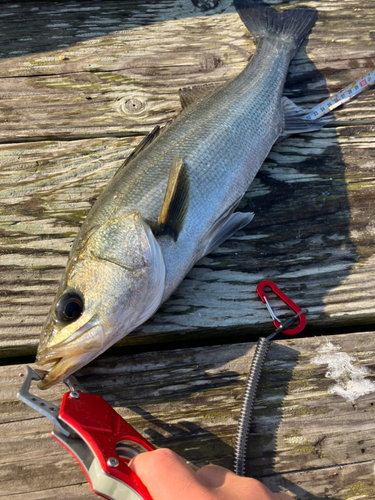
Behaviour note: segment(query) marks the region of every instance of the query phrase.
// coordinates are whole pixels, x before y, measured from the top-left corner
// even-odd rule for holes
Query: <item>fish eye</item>
[[[57,315],[59,320],[66,322],[70,322],[74,321],[82,314],[84,305],[82,297],[77,293],[72,292],[68,292],[61,297],[56,305],[56,309]]]

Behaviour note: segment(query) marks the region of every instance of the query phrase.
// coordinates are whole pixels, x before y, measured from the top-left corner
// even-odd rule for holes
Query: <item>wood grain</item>
[[[229,0],[221,0],[215,10],[203,13],[188,1],[158,0],[47,2],[0,2],[0,357],[35,353],[40,331],[60,279],[73,238],[99,193],[140,140],[157,124],[164,124],[179,113],[178,88],[199,84],[225,82],[240,72],[256,49],[253,40],[239,20]],[[307,307],[309,331],[340,326],[354,330],[374,322],[373,292],[375,277],[373,206],[375,93],[370,90],[334,113],[335,121],[319,132],[292,137],[276,144],[238,209],[256,213],[253,223],[200,262],[152,319],[124,340],[123,345],[178,341],[227,343],[223,345],[137,354],[101,357],[79,373],[84,389],[102,396],[154,444],[172,448],[196,468],[211,462],[231,468],[235,433],[243,391],[253,351],[253,343],[232,343],[272,330],[269,316],[254,290],[261,279],[272,279],[302,307]],[[316,338],[279,340],[272,345],[259,390],[250,438],[248,469],[274,491],[288,492],[300,500],[375,498],[374,392],[352,403],[328,392],[333,382],[325,377],[327,367],[313,364],[317,348],[327,340]],[[73,458],[49,436],[49,422],[15,399],[22,380],[23,365],[0,366],[1,393],[0,410],[0,497],[13,500],[92,499],[87,481]],[[337,0],[296,2],[292,6],[307,5],[319,11],[318,23],[291,64],[285,94],[306,109],[374,69],[375,3]],[[372,331],[327,338],[362,365],[374,370],[374,340]],[[41,396],[58,405],[65,388],[57,386]],[[284,306],[272,301],[280,317],[286,313]]]
[[[122,11],[116,2],[77,2],[73,4],[42,2],[2,3],[3,43],[0,64],[0,197],[0,247],[0,348],[2,356],[35,353],[39,333],[61,277],[71,243],[94,200],[131,150],[156,123],[163,124],[179,112],[177,89],[188,85],[224,82],[240,72],[255,49],[254,43],[227,0],[222,2],[214,12],[203,14],[188,3],[164,2],[127,2]],[[262,278],[272,279],[301,306],[309,308],[309,327],[357,327],[375,322],[372,292],[374,284],[373,235],[374,95],[372,89],[334,113],[338,123],[319,132],[291,137],[276,145],[238,209],[256,213],[253,223],[196,265],[172,297],[151,320],[123,341],[126,345],[234,335],[251,335],[270,330],[269,316],[255,294],[255,286]],[[293,61],[285,93],[302,106],[309,107],[372,69],[374,44],[372,33],[374,3],[332,1],[307,4],[319,10],[319,19],[310,36]],[[47,31],[42,34],[39,26],[44,22]],[[276,310],[282,316],[286,310],[279,306]]]
[[[375,392],[370,393],[352,402],[328,392],[334,381],[326,377],[327,366],[315,364],[318,349],[330,341],[344,353],[349,353],[355,359],[355,365],[374,369],[375,338],[371,332],[304,339],[285,339],[274,342],[269,352],[258,391],[248,449],[248,473],[261,479],[275,491],[288,491],[300,499],[332,498],[342,500],[355,499],[359,493],[370,499],[375,497],[373,474],[375,456]],[[232,469],[234,439],[245,382],[254,350],[252,343],[145,353],[129,356],[99,358],[77,374],[84,390],[101,395],[132,425],[158,447],[166,446],[177,452],[195,468],[212,462]],[[61,446],[49,437],[50,423],[15,398],[17,389],[21,385],[23,366],[0,367],[2,398],[0,405],[0,454],[2,458],[0,497],[23,499],[31,491],[33,500],[52,498],[57,492],[65,498],[91,498],[83,474],[74,460]],[[60,384],[40,396],[58,405],[65,388]],[[374,380],[373,371],[368,378]]]

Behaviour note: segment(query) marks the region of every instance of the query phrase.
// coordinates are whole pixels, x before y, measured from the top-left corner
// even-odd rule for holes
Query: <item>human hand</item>
[[[168,449],[159,449],[154,451],[139,454],[130,462],[129,467],[136,473],[148,490],[154,500],[279,500],[293,500],[291,496],[281,493],[273,494],[270,490],[255,479],[240,477],[225,468],[213,465],[205,466],[195,472],[176,454]]]

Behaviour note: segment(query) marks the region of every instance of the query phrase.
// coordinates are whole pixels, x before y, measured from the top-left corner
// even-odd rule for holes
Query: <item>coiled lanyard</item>
[[[247,446],[251,420],[257,388],[268,351],[271,345],[271,341],[277,334],[281,332],[287,335],[295,335],[301,332],[304,328],[306,324],[306,310],[302,310],[290,299],[271,281],[265,280],[260,283],[257,287],[257,292],[263,303],[265,303],[271,315],[276,329],[272,334],[265,338],[261,337],[258,341],[247,380],[240,413],[235,443],[234,458],[234,467],[235,473],[239,476],[245,476]],[[270,306],[268,297],[264,290],[265,287],[270,287],[273,292],[297,314],[282,323],[277,317]],[[299,324],[293,329],[288,328],[299,318]]]

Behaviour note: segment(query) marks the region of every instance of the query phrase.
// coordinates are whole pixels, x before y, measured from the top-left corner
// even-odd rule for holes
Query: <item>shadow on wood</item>
[[[150,373],[153,393],[146,387],[137,386],[134,377],[128,378],[129,390],[119,392],[117,388],[123,386],[117,374],[117,363],[115,358],[98,360],[96,367],[83,369],[80,379],[84,388],[102,395],[121,413],[125,407],[141,417],[145,421],[140,424],[142,430],[157,447],[167,447],[173,450],[194,466],[201,467],[210,463],[233,469],[233,446],[239,410],[243,393],[243,387],[239,390],[244,371],[246,377],[251,365],[241,365],[240,373],[230,369],[232,364],[237,365],[241,346],[234,347],[211,347],[218,355],[215,362],[212,354],[202,362],[188,368],[188,362],[184,361],[184,369],[179,373],[178,365],[182,366],[182,360],[176,364],[176,369],[167,368],[170,377],[166,382],[162,360],[167,353],[159,352],[158,370]],[[248,475],[263,477],[273,473],[276,460],[277,434],[283,415],[282,408],[300,351],[288,347],[273,344],[267,359],[258,392],[252,426],[250,430],[247,464]],[[84,373],[98,374],[98,366],[107,371],[106,377],[94,379]],[[290,457],[291,470],[298,468],[299,456],[296,454]],[[109,392],[107,387],[100,389],[102,382],[116,384]],[[194,357],[203,358],[206,351],[195,351]],[[172,414],[164,414],[163,408],[175,408]],[[148,403],[142,405],[134,404],[138,398]],[[174,351],[174,355],[184,356],[184,351]],[[241,354],[249,359],[247,347]],[[219,423],[226,414],[224,426]],[[209,368],[212,362],[216,363],[214,369]],[[197,424],[203,418],[204,426]],[[233,407],[233,396],[236,402]]]
[[[67,2],[63,0],[52,2],[47,1],[33,2],[21,2],[17,5],[5,0],[0,0],[0,7],[2,28],[0,32],[0,58],[11,58],[29,54],[34,54],[59,50],[91,38],[107,36],[116,31],[151,25],[155,23],[169,21],[190,17],[203,16],[202,12],[208,11],[206,16],[227,9],[232,0],[221,0],[218,8],[212,11],[212,5],[208,9],[202,4],[219,4],[216,0],[208,2],[199,0],[179,2],[172,0],[135,0],[123,2],[112,0],[101,2],[97,2],[90,0],[82,0],[78,2]]]
[[[233,450],[234,438],[243,392],[242,381],[250,369],[250,351],[246,344],[232,346],[220,346],[142,354],[133,356],[134,366],[127,366],[126,358],[100,358],[78,372],[83,389],[102,396],[121,413],[127,408],[142,418],[144,422],[137,424],[156,446],[170,448],[197,467],[213,463],[233,469]],[[261,476],[272,473],[278,430],[282,417],[281,407],[288,392],[288,387],[300,351],[284,346],[272,345],[262,375],[255,406],[254,423],[249,439],[248,470],[252,475]],[[203,428],[197,424],[198,416],[206,423]],[[165,413],[165,409],[174,407],[173,413]],[[142,366],[137,366],[137,359],[143,359]],[[144,402],[140,406],[137,401]]]
[[[230,370],[230,364],[238,362],[239,346],[231,354],[227,351],[221,363],[220,358],[227,349],[221,347],[213,348],[217,354],[214,372],[209,368],[213,360],[206,358],[205,362],[194,366],[193,372],[187,368],[189,363],[175,360],[177,369],[169,368],[171,392],[165,382],[159,383],[166,378],[159,372],[150,371],[149,380],[154,390],[151,394],[147,388],[136,387],[132,379],[127,380],[135,390],[118,391],[99,388],[101,383],[111,381],[118,387],[122,385],[117,373],[117,365],[114,357],[108,360],[112,365],[105,378],[98,378],[96,391],[112,403],[121,414],[126,408],[140,417],[136,425],[156,447],[168,447],[185,459],[194,467],[198,468],[211,463],[233,470],[233,446],[237,424],[237,416],[241,401],[243,388],[238,393],[237,389],[250,367],[249,362],[246,369],[241,365],[240,373]],[[293,471],[303,471],[307,450],[318,458],[319,453],[319,442],[315,447],[304,441],[293,423],[289,432],[279,430],[285,412],[300,417],[310,414],[306,407],[297,407],[285,398],[296,390],[298,384],[305,387],[305,381],[295,381],[295,371],[301,351],[279,344],[273,344],[268,355],[257,395],[253,420],[250,431],[247,462],[247,473],[249,477],[255,477],[266,484],[273,491],[290,492],[296,494],[299,500],[322,500],[326,497],[312,495],[299,484],[293,484]],[[83,369],[80,379],[87,388],[94,389],[92,378],[84,373],[95,371]],[[233,405],[233,395],[235,399],[231,418],[224,408]],[[144,399],[142,406],[133,404],[134,399]],[[226,413],[225,425],[217,425]],[[284,473],[280,476],[280,460],[282,460]],[[163,408],[174,408],[172,413],[166,413]],[[184,351],[174,351],[174,355],[181,356]],[[98,361],[102,369],[109,364]],[[198,354],[198,349],[195,354],[201,357],[205,350]],[[242,352],[249,361],[249,353]],[[321,483],[327,487],[327,479]],[[178,365],[185,368],[180,372]],[[134,395],[130,401],[130,392]],[[307,480],[307,488],[311,487]],[[289,440],[289,446],[284,445]],[[329,496],[334,500],[339,498]]]
[[[326,487],[326,496],[316,496],[310,493],[304,489],[300,486],[290,481],[285,478],[280,477],[279,480],[278,485],[292,494],[293,494],[295,499],[298,500],[342,500],[342,496],[341,498],[331,495],[330,492],[329,487]],[[271,483],[266,485],[272,488]]]

